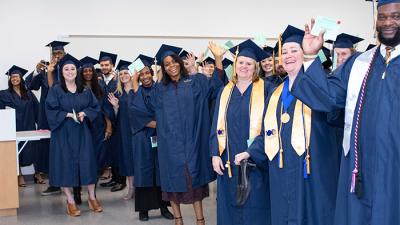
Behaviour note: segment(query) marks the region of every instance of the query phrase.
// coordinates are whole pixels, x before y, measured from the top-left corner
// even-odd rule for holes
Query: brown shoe
[[[80,209],[75,205],[77,204],[72,204],[67,202],[67,214],[74,217],[80,216]]]
[[[97,212],[99,213],[103,211],[103,210],[100,204],[97,199],[93,200],[89,199],[88,202],[90,210],[95,211],[93,212]]]

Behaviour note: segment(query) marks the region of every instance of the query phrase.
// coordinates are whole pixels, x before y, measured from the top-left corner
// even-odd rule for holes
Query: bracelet
[[[310,55],[304,54],[304,58],[307,59],[314,59],[318,57],[318,54],[312,55]]]

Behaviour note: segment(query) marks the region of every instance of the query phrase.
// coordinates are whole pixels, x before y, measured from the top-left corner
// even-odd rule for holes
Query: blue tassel
[[[307,170],[307,166],[306,159],[304,159],[303,164],[303,171],[304,179],[307,179],[308,177]]]

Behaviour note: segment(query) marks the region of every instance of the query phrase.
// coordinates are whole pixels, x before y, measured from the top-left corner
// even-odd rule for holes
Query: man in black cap
[[[119,171],[118,152],[115,148],[115,135],[113,134],[109,139],[105,141],[106,150],[107,154],[103,155],[100,161],[105,162],[106,166],[112,166],[112,177],[110,181],[100,184],[100,186],[105,187],[111,187],[111,192],[114,192],[122,190],[126,187],[126,178],[119,175]],[[112,53],[101,51],[99,58],[99,62],[102,74],[100,78],[100,85],[102,85],[106,91],[107,95],[110,93],[114,93],[117,87],[118,80],[115,72],[113,69],[117,59],[117,55]],[[113,128],[114,131],[114,125]]]

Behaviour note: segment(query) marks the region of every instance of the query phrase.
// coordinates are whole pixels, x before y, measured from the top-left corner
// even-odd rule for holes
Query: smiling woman
[[[162,80],[144,97],[142,92],[136,92],[131,103],[131,109],[134,114],[142,118],[155,118],[157,125],[158,156],[160,169],[160,177],[163,200],[170,201],[174,212],[175,224],[183,224],[180,204],[193,204],[198,224],[205,224],[202,206],[202,200],[209,195],[208,183],[215,179],[211,166],[211,160],[208,149],[208,140],[210,127],[209,108],[209,101],[214,99],[222,83],[219,77],[220,70],[215,70],[211,80],[202,74],[187,75],[182,59],[178,55],[182,48],[166,45],[162,45],[156,56],[157,62],[161,63],[162,73]],[[222,56],[224,51],[211,50],[222,66]]]
[[[52,135],[50,143],[50,160],[49,181],[51,186],[62,187],[67,199],[67,213],[71,216],[79,216],[80,212],[71,193],[71,187],[88,186],[89,197],[88,201],[90,210],[97,212],[101,212],[102,208],[96,198],[95,191],[95,184],[97,181],[96,157],[92,141],[92,136],[89,127],[89,123],[94,121],[100,111],[98,103],[92,92],[88,89],[84,89],[79,79],[77,79],[77,69],[80,65],[79,61],[70,55],[67,54],[59,63],[61,70],[60,83],[50,88],[46,101],[46,112]]]

